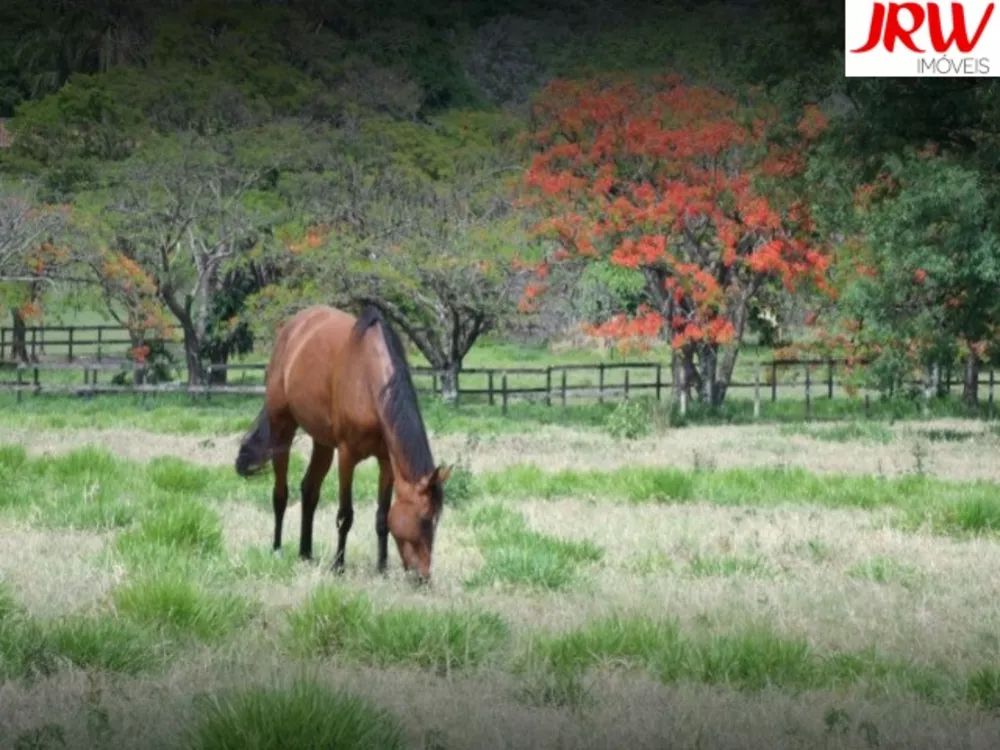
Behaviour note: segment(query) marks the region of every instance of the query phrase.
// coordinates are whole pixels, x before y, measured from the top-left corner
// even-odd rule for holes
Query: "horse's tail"
[[[266,407],[262,408],[250,430],[245,435],[241,443],[235,463],[235,470],[240,477],[248,477],[258,474],[267,464],[273,456],[273,448],[271,436],[270,420]]]

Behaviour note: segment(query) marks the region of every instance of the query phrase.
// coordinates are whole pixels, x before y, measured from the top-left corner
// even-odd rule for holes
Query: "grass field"
[[[241,481],[231,470],[236,444],[260,402],[164,403],[143,410],[128,399],[38,399],[0,410],[0,748],[618,748],[996,748],[1000,732],[1000,439],[990,422],[955,420],[665,427],[630,442],[608,434],[605,411],[537,408],[505,420],[480,412],[428,411],[436,459],[457,462],[435,551],[433,586],[419,591],[404,580],[393,548],[389,578],[375,575],[374,465],[360,467],[345,577],[330,573],[335,537],[336,477],[329,477],[316,519],[317,565],[297,561],[298,506],[287,512],[284,556],[271,555],[270,477]],[[291,486],[296,488],[308,455],[308,441],[296,443]]]

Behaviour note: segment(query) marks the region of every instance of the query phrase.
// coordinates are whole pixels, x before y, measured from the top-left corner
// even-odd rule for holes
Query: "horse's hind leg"
[[[314,440],[312,453],[309,465],[301,484],[302,506],[300,544],[300,558],[307,560],[312,560],[313,524],[315,511],[319,502],[321,487],[332,463],[334,448],[320,444]]]
[[[272,464],[274,472],[274,483],[272,497],[275,521],[273,544],[273,551],[277,554],[281,552],[283,519],[287,507],[288,491],[287,478],[291,446],[297,426],[290,418],[279,423],[278,429],[274,431],[276,438]]]

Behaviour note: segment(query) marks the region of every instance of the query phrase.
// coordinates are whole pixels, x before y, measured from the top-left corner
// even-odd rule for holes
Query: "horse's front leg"
[[[378,544],[377,568],[379,573],[385,574],[387,565],[388,514],[391,502],[394,478],[390,462],[387,458],[379,461],[379,476],[376,521],[376,529]]]
[[[345,447],[338,447],[339,489],[339,506],[337,518],[338,534],[338,546],[333,566],[334,573],[342,573],[344,569],[344,561],[347,536],[353,524],[352,484],[356,460]]]

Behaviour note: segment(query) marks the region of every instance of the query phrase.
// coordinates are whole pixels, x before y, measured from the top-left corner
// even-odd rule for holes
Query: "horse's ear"
[[[454,465],[448,466],[441,465],[435,469],[434,478],[438,484],[444,484],[451,475]]]

